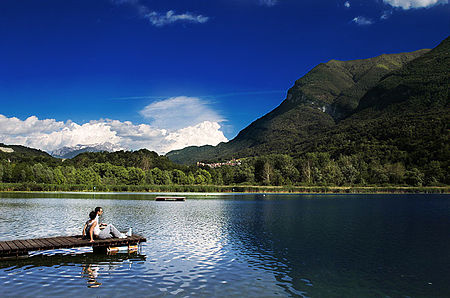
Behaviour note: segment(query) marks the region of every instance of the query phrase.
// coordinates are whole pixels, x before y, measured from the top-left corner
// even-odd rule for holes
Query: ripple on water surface
[[[164,296],[168,295],[185,296],[217,297],[328,296],[450,296],[450,290],[446,278],[450,276],[449,243],[447,232],[450,227],[448,197],[429,198],[420,196],[387,198],[378,196],[361,198],[338,196],[303,197],[299,196],[238,196],[205,200],[189,199],[185,202],[157,202],[145,199],[144,195],[123,198],[118,195],[105,195],[101,199],[67,194],[68,198],[0,198],[0,240],[79,234],[90,210],[99,205],[105,209],[103,221],[113,224],[123,231],[132,226],[134,232],[148,238],[137,254],[94,255],[89,248],[32,253],[28,259],[0,262],[0,287],[4,296],[61,296],[78,295],[115,296]]]

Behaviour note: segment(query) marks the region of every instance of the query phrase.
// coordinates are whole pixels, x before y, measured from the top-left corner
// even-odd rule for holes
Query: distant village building
[[[0,151],[8,153],[12,153],[15,151],[11,148],[3,147],[0,147]]]
[[[240,159],[232,159],[232,160],[224,162],[213,163],[209,163],[197,162],[197,166],[208,166],[211,168],[217,168],[223,166],[237,166],[241,165],[241,163]]]

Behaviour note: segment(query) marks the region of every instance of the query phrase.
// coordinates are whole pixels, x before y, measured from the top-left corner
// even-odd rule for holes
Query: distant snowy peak
[[[68,159],[72,158],[84,152],[103,152],[101,151],[113,152],[121,150],[126,150],[119,145],[106,142],[107,143],[91,144],[80,144],[70,147],[66,146],[56,150],[52,151],[51,154],[54,157]]]

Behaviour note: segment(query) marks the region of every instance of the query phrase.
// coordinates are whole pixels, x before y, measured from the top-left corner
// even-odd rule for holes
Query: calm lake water
[[[187,202],[154,202],[155,194],[61,194],[14,194],[2,193],[0,197],[0,240],[79,234],[90,210],[98,206],[104,207],[103,221],[126,231],[131,225],[133,232],[147,237],[138,254],[96,255],[89,249],[73,249],[33,253],[25,260],[0,261],[0,296],[131,296],[248,297],[300,296],[309,297],[450,297],[450,195],[206,195],[188,196]]]

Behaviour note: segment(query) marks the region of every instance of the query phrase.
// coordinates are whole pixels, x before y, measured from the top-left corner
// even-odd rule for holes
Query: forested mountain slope
[[[402,162],[413,165],[419,155],[427,161],[437,160],[444,162],[448,153],[448,122],[449,107],[448,100],[449,78],[449,37],[432,51],[422,50],[410,53],[383,55],[369,59],[349,61],[345,62],[332,60],[327,63],[319,65],[295,83],[280,106],[242,130],[235,139],[217,146],[191,147],[167,153],[169,159],[181,163],[192,163],[199,160],[219,160],[234,157],[257,156],[272,153],[280,153],[298,156],[313,152],[329,152],[332,156],[360,154],[369,159],[382,157],[390,162]]]

